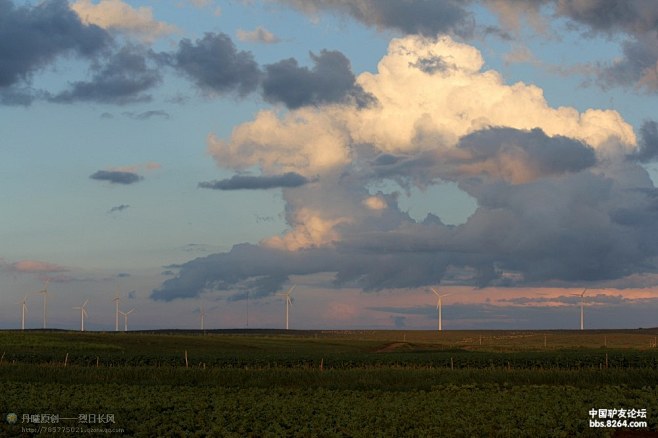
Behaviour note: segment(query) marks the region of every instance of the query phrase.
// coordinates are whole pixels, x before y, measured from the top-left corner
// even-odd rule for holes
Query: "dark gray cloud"
[[[629,157],[644,163],[656,160],[658,157],[658,122],[650,120],[643,123],[640,129],[640,138],[638,151]]]
[[[630,38],[622,44],[623,57],[608,65],[597,66],[599,82],[604,86],[621,86],[634,88],[652,93],[658,92],[658,2],[647,0],[536,0],[520,2],[489,2],[485,0],[485,3],[497,11],[503,22],[518,24],[523,16],[531,12],[537,17],[541,8],[550,5],[555,16],[570,19],[570,27],[586,36],[593,36],[603,34],[607,36],[622,34]]]
[[[102,63],[98,62],[92,65],[93,75],[91,81],[80,81],[72,83],[70,89],[56,95],[51,100],[60,103],[70,103],[78,101],[90,101],[104,103],[121,104],[148,101],[152,98],[144,92],[157,85],[161,80],[161,76],[159,70],[152,60],[149,62],[150,54],[145,48],[136,46],[125,46],[112,55]]]
[[[177,52],[164,58],[168,62],[192,79],[198,87],[205,91],[220,94],[228,94],[235,93],[242,97],[256,90],[260,81],[261,72],[251,53],[244,51],[238,51],[230,37],[225,34],[206,33],[203,38],[193,42],[188,39],[180,40]]]
[[[36,90],[29,87],[19,87],[14,85],[6,88],[0,87],[0,104],[10,106],[29,106],[34,100],[45,97],[45,93],[39,90]]]
[[[622,46],[622,57],[609,65],[600,67],[599,72],[599,80],[604,86],[609,85],[631,86],[637,89],[653,93],[658,93],[658,31],[654,31],[639,35],[634,39],[624,42]]]
[[[271,295],[282,289],[292,275],[306,275],[324,272],[336,272],[333,283],[336,287],[347,286],[361,287],[365,290],[378,290],[389,288],[419,287],[430,281],[433,285],[439,282],[448,260],[431,253],[413,254],[409,252],[394,254],[377,254],[373,252],[357,252],[350,249],[342,251],[334,248],[312,248],[296,251],[288,251],[247,244],[233,246],[230,252],[214,254],[195,259],[176,267],[178,274],[174,278],[167,280],[157,289],[152,292],[152,299],[168,301],[179,298],[195,297],[208,290],[227,291],[232,299],[241,299],[248,290],[253,298]]]
[[[561,136],[548,137],[540,128],[527,131],[503,127],[493,127],[474,132],[460,139],[456,150],[438,152],[437,150],[421,152],[411,156],[384,154],[379,155],[368,161],[374,177],[394,180],[404,187],[411,183],[421,186],[426,185],[438,177],[444,180],[460,181],[476,177],[492,180],[500,180],[515,184],[529,182],[539,178],[584,170],[596,165],[596,156],[593,149],[580,141]]]
[[[477,199],[479,207],[463,226],[458,227],[459,249],[483,253],[487,264],[502,270],[522,273],[524,283],[539,283],[551,280],[570,282],[586,282],[622,278],[634,272],[657,269],[653,260],[658,253],[658,239],[654,238],[652,229],[658,216],[652,197],[641,191],[629,191],[624,182],[597,172],[582,171],[578,173],[540,180],[527,184],[511,185],[503,183],[492,184],[473,180],[459,184]],[[622,207],[633,217],[645,217],[649,219],[643,224],[628,224],[615,220],[615,212]],[[632,174],[648,188],[653,186],[644,169],[630,165],[622,171]],[[607,173],[613,174],[620,169],[606,169]]]
[[[121,212],[129,208],[130,206],[131,205],[122,204],[121,205],[115,206],[108,210],[108,213],[112,213]]]
[[[171,115],[167,112],[162,110],[148,110],[150,111],[139,112],[141,113],[127,112],[123,112],[122,114],[130,119],[142,121],[147,120],[154,118],[170,119]]]
[[[103,181],[107,181],[114,184],[122,184],[127,185],[135,183],[141,180],[143,178],[137,174],[133,172],[121,171],[110,171],[100,170],[89,176],[91,179]]]
[[[440,33],[453,33],[461,35],[470,35],[473,31],[473,24],[471,16],[464,8],[464,2],[449,0],[441,1],[423,0],[390,1],[372,0],[277,0],[281,3],[289,5],[309,14],[316,14],[321,11],[335,12],[352,18],[364,24],[381,30],[390,29],[400,31],[406,34],[419,34],[433,37]]]
[[[295,172],[289,172],[281,175],[263,176],[255,176],[235,175],[228,179],[206,182],[202,182],[197,185],[201,188],[206,188],[218,190],[235,190],[248,189],[252,190],[278,188],[292,188],[301,186],[307,184],[311,181],[305,177]]]
[[[309,251],[288,252],[247,244],[241,244],[233,247],[230,252],[214,254],[194,259],[175,268],[179,271],[176,277],[167,280],[157,289],[152,292],[151,297],[156,300],[170,301],[174,299],[199,296],[204,290],[250,290],[252,298],[270,295],[280,290],[290,275],[301,275],[322,271],[326,263],[335,264],[335,255],[330,251],[320,249]]]
[[[419,58],[417,62],[410,65],[428,74],[433,74],[436,72],[443,72],[449,69],[453,68],[453,66],[446,62],[442,57],[438,56],[431,56],[433,57]]]
[[[658,3],[650,0],[580,0],[565,1],[561,0],[556,3],[556,15],[567,17],[577,22],[588,25],[593,31],[609,33],[621,31],[631,34],[639,34],[653,30],[658,26]]]
[[[265,66],[265,74],[262,85],[264,99],[272,103],[283,102],[288,108],[293,109],[308,105],[318,105],[330,103],[343,103],[351,99],[359,106],[366,106],[374,102],[374,97],[370,96],[357,84],[349,61],[341,52],[335,51],[322,50],[319,55],[309,53],[314,65],[312,69],[299,66],[297,60],[292,58],[284,60]]]
[[[484,175],[513,182],[524,182],[550,175],[558,175],[568,172],[576,172],[592,166],[596,163],[596,157],[593,149],[580,141],[560,136],[549,137],[539,128],[528,131],[500,127],[477,131],[462,138],[457,146],[461,150],[467,152],[467,156],[448,159],[451,166],[457,166],[460,176]]]
[[[29,81],[32,74],[50,64],[60,55],[73,54],[85,57],[93,56],[109,45],[111,41],[109,33],[94,25],[83,25],[75,13],[70,9],[66,0],[46,0],[35,5],[15,6],[11,0],[0,0],[0,61],[0,88],[8,87],[23,81]]]
[[[543,8],[550,6],[552,11],[555,16],[569,19],[574,23],[585,25],[587,28],[575,28],[590,33],[602,33],[611,34],[619,32],[630,34],[640,34],[655,30],[658,22],[658,4],[650,0],[526,0],[521,2],[513,1],[484,0],[484,4],[498,13],[504,24],[518,25],[524,15],[531,13],[536,14]]]

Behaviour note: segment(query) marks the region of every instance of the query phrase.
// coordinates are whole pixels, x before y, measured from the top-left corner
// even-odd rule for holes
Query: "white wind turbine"
[[[38,292],[43,295],[43,326],[44,330],[46,328],[47,314],[47,305],[48,289],[48,285],[50,280],[47,280],[44,285],[43,289]]]
[[[73,309],[78,309],[80,310],[81,322],[81,327],[80,331],[84,331],[84,320],[86,316],[87,318],[87,313],[86,306],[88,302],[88,298],[82,305],[77,307],[73,307]]]
[[[431,289],[438,299],[437,303],[438,319],[438,331],[442,331],[442,298],[451,295],[450,293],[446,294],[440,294],[436,289],[432,288]]]
[[[200,327],[203,332],[204,329],[204,321],[206,314],[203,305],[201,305],[199,310],[200,318]]]
[[[128,315],[134,311],[135,309],[133,308],[126,312],[119,311],[120,314],[124,316],[124,331],[125,333],[128,329]]]
[[[286,309],[286,330],[290,329],[289,328],[289,305],[292,305],[292,301],[290,296],[296,285],[294,285],[285,293],[284,293],[279,294],[285,297]]]
[[[21,330],[25,330],[25,315],[27,312],[27,307],[26,303],[27,297],[26,295],[23,300],[17,303],[21,305]]]
[[[584,289],[580,294],[573,294],[573,296],[577,296],[580,297],[580,330],[584,330],[584,296],[588,289]]]
[[[118,331],[119,325],[119,312],[120,314],[119,307],[120,298],[119,295],[119,289],[117,285],[115,293],[115,297],[113,300],[115,303],[115,331]]]

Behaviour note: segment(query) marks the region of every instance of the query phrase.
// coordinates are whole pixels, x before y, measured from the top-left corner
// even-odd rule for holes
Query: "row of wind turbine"
[[[125,312],[119,310],[120,297],[118,287],[117,287],[114,300],[115,306],[115,331],[119,331],[119,315],[124,316],[124,331],[128,331],[128,315],[136,309],[133,308]],[[278,294],[284,297],[285,307],[285,329],[289,330],[289,322],[290,306],[294,303],[291,295],[296,286],[294,284],[287,292]],[[442,299],[453,294],[449,293],[442,294],[436,289],[431,287],[431,291],[437,296],[438,331],[442,331]],[[44,288],[37,292],[43,295],[43,328],[47,328],[47,311],[48,281],[45,281]],[[573,294],[573,296],[580,297],[580,330],[584,330],[584,311],[585,301],[584,297],[588,289],[584,289],[580,294]],[[80,330],[84,332],[84,320],[88,316],[86,308],[88,301],[86,299],[81,306],[73,307],[73,309],[80,310],[80,315],[81,319]],[[25,330],[25,319],[27,312],[27,295],[21,301],[17,303],[21,305],[21,330]],[[202,304],[199,309],[200,323],[201,330],[205,329],[204,322],[206,313]]]
[[[127,315],[131,313],[136,309],[133,308],[126,312],[119,311],[119,304],[120,300],[118,288],[117,287],[114,300],[116,308],[115,321],[115,331],[118,331],[119,327],[119,314],[124,315],[124,331],[127,331],[128,324],[127,323]],[[43,296],[43,305],[42,328],[47,328],[47,308],[48,288],[49,280],[44,283],[44,288],[37,292]],[[89,300],[87,299],[79,306],[73,307],[74,310],[80,310],[80,331],[84,331],[84,326],[85,318],[88,318],[87,305]],[[23,299],[16,304],[21,304],[21,330],[25,330],[25,319],[28,311],[27,302],[27,294]]]

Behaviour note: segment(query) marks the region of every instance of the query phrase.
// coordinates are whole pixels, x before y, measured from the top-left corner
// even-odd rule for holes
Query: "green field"
[[[0,436],[33,436],[25,427],[121,428],[114,436],[430,436],[610,436],[621,431],[658,431],[658,351],[655,347],[656,329],[613,331],[335,331],[288,331],[270,330],[187,332],[182,331],[111,333],[48,331],[0,331],[0,377],[2,384]],[[591,428],[591,409],[646,409],[646,418],[626,418],[626,421],[646,421],[647,427]],[[58,424],[22,423],[25,415],[55,414],[61,418]],[[80,414],[93,414],[106,421],[110,414],[115,423],[79,422]],[[46,432],[41,436],[72,436],[79,431]],[[6,413],[17,413],[19,423],[7,424]],[[92,437],[113,435],[108,433],[91,433]]]

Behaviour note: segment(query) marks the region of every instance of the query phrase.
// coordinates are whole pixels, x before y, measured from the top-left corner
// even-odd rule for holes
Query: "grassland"
[[[0,381],[4,382],[0,408],[4,419],[8,412],[19,414],[19,425],[1,423],[0,436],[29,436],[20,424],[23,414],[52,414],[72,418],[84,413],[111,414],[124,436],[551,436],[611,436],[629,428],[589,428],[590,409],[647,409],[647,427],[637,431],[656,431],[658,426],[658,350],[654,347],[658,329],[618,331],[446,331],[442,333],[418,331],[298,331],[252,330],[248,331],[91,333],[48,331],[0,331]],[[61,420],[59,425],[81,426],[75,420]],[[68,432],[43,434],[47,436],[71,436]]]

